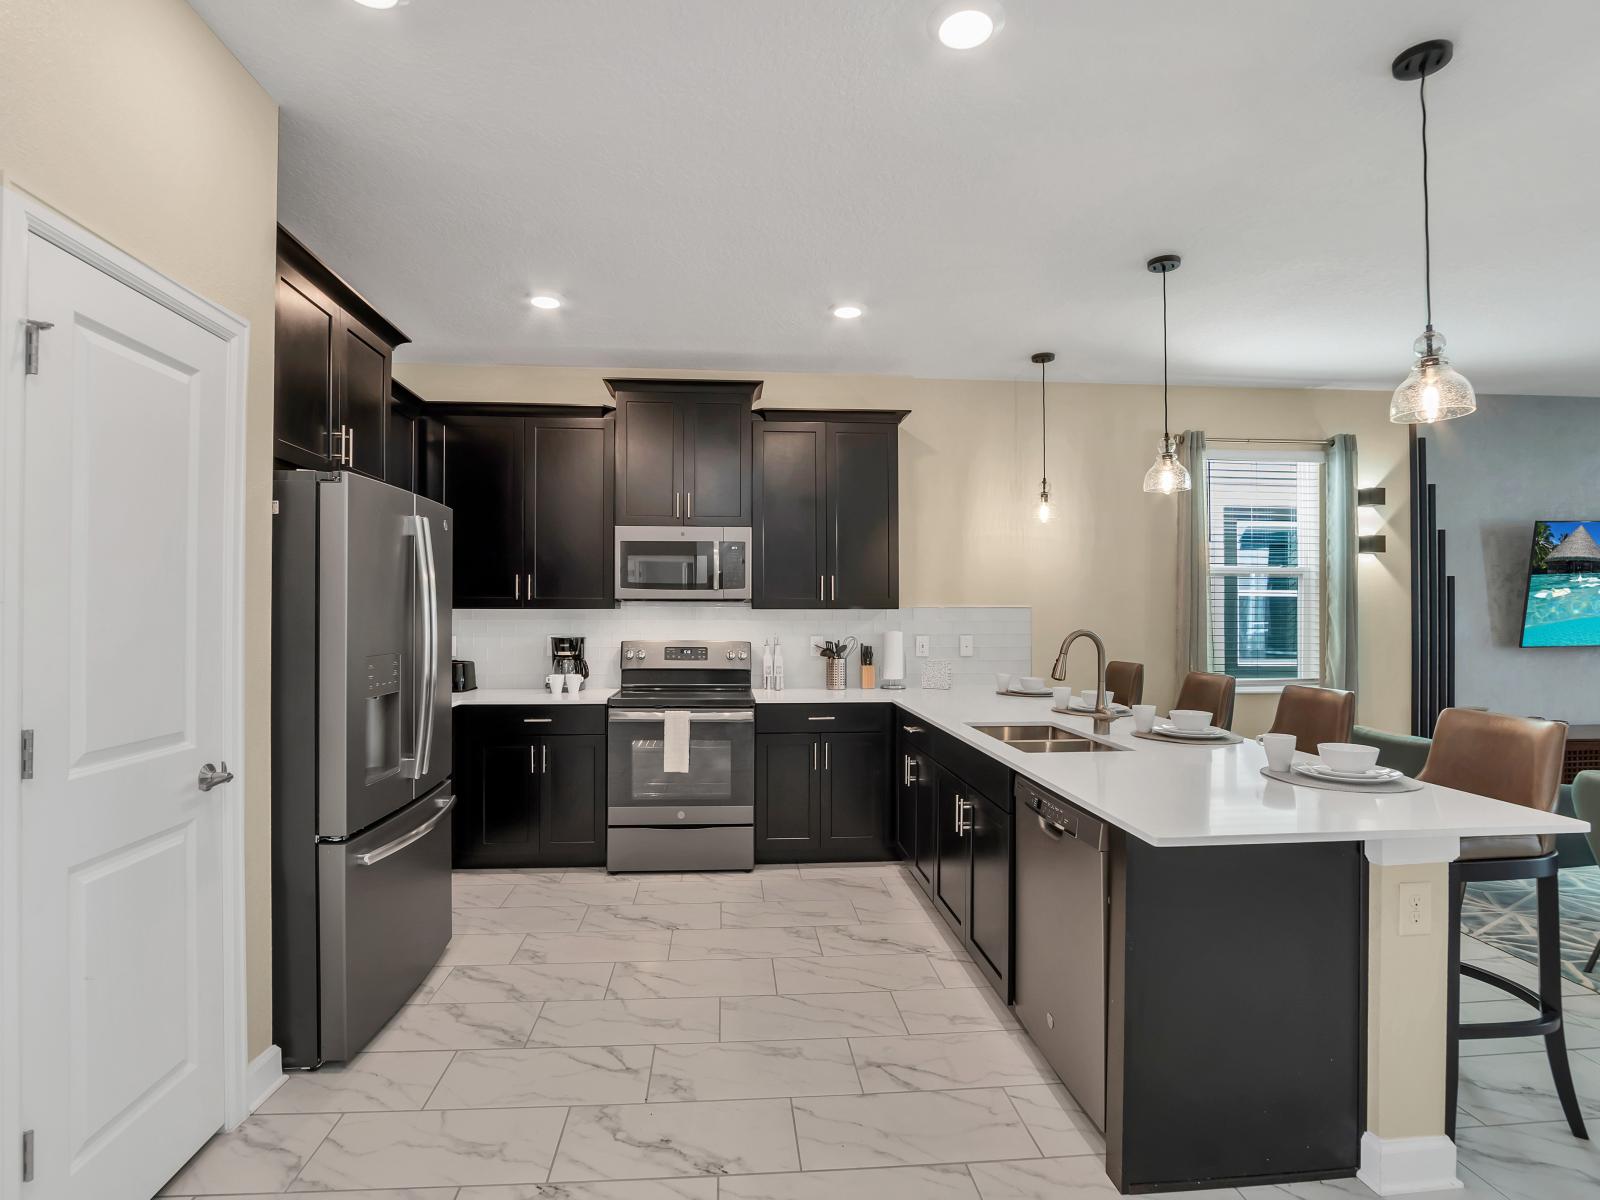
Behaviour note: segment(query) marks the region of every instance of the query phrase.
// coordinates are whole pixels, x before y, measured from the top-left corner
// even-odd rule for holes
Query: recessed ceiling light
[[[863,310],[858,306],[846,304],[835,306],[832,310],[832,315],[839,319],[852,320],[860,317]]]
[[[357,0],[361,5],[374,9],[389,9],[394,7],[398,4],[399,0]]]
[[[980,8],[965,7],[949,13],[940,20],[937,27],[937,35],[942,44],[951,49],[966,50],[976,48],[989,40],[1000,26],[994,13]]]
[[[545,310],[554,310],[562,307],[562,300],[554,295],[546,294],[539,294],[531,297],[530,302],[532,306]]]

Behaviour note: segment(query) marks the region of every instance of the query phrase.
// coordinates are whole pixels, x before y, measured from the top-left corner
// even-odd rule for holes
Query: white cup
[[[1285,772],[1291,768],[1297,744],[1295,735],[1283,733],[1266,733],[1259,736],[1258,741],[1265,750],[1268,767],[1274,771]]]
[[[1071,707],[1074,697],[1074,691],[1069,687],[1056,687],[1051,690],[1053,707],[1057,709],[1067,709]]]
[[[1212,720],[1212,713],[1199,710],[1190,710],[1174,709],[1169,712],[1170,721],[1179,729],[1185,731],[1200,731],[1209,727]]]
[[[1011,675],[1004,673],[997,673],[995,677],[997,691],[1004,692],[1010,689]]]
[[[583,679],[581,673],[570,673],[565,675],[566,686],[569,693],[573,695],[577,695],[582,687]]]
[[[1156,714],[1156,706],[1152,704],[1138,704],[1132,706],[1132,713],[1136,731],[1143,733],[1149,733],[1153,727]]]
[[[561,694],[565,677],[562,673],[551,674],[546,676],[545,681],[548,690],[557,695]]]
[[[1095,709],[1098,694],[1097,689],[1087,689],[1081,693],[1081,699],[1084,706],[1090,709]],[[1113,703],[1114,693],[1107,689],[1105,693],[1105,702],[1108,710]]]

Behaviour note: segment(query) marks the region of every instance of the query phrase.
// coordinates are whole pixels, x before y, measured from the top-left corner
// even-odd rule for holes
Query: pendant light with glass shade
[[[1433,40],[1410,47],[1394,59],[1391,69],[1394,78],[1405,82],[1418,81],[1421,113],[1422,175],[1426,326],[1412,347],[1417,360],[1406,378],[1392,395],[1390,419],[1394,423],[1429,424],[1470,414],[1476,410],[1475,392],[1468,380],[1453,368],[1444,354],[1445,337],[1433,327],[1431,305],[1431,236],[1429,207],[1426,78],[1450,63],[1454,46],[1447,40]]]
[[[1048,523],[1053,516],[1047,472],[1046,405],[1045,368],[1057,356],[1052,352],[1036,352],[1031,357],[1031,361],[1040,366],[1041,392],[1041,481],[1038,506],[1036,512],[1037,519],[1042,523]]]
[[[1162,285],[1163,370],[1163,433],[1157,459],[1144,477],[1143,490],[1148,493],[1169,494],[1191,490],[1190,473],[1177,458],[1175,440],[1170,433],[1168,384],[1167,275],[1181,266],[1181,258],[1174,254],[1163,254],[1150,259],[1147,263],[1147,271],[1161,275]]]

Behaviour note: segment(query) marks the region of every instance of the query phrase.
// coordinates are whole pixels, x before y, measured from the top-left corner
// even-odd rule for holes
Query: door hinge
[[[22,1151],[21,1158],[22,1182],[26,1183],[34,1181],[34,1131],[30,1129],[23,1132],[22,1137]]]
[[[52,322],[27,319],[24,323],[25,329],[25,375],[37,375],[39,371],[40,339],[41,332],[55,327]]]
[[[34,751],[35,735],[33,730],[27,728],[21,732],[20,775],[21,779],[28,780],[34,778]]]

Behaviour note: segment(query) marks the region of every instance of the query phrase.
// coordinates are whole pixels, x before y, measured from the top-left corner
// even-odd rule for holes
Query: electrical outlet
[[[915,656],[921,658],[929,657],[929,635],[915,635]]]
[[[1420,936],[1432,933],[1432,918],[1431,885],[1425,882],[1400,883],[1398,890],[1399,908],[1399,936]]]
[[[974,640],[973,635],[967,634],[962,634],[959,638],[959,655],[963,657],[971,657],[974,652]]]

